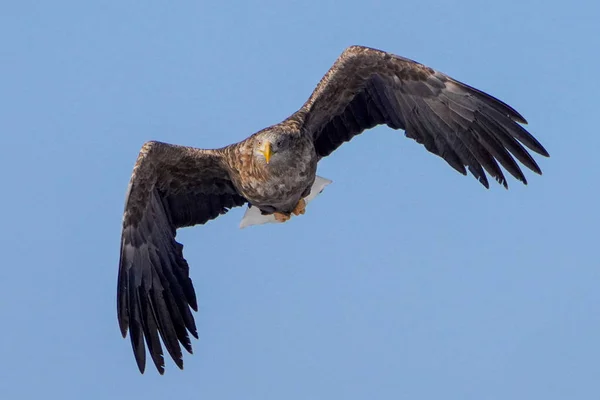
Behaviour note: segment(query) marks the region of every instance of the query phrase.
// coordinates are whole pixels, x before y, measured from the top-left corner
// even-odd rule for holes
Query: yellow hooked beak
[[[271,147],[271,143],[269,141],[265,141],[260,151],[264,156],[267,164],[269,164],[272,153]]]

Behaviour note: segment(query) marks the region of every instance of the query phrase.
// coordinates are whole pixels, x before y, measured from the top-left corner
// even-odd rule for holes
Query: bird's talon
[[[295,216],[296,214],[296,216],[305,214],[306,205],[306,201],[302,198],[303,199],[300,199],[293,211],[292,211]]]
[[[289,214],[279,213],[281,212],[276,212],[273,214],[277,222],[284,222],[288,221],[291,217]]]

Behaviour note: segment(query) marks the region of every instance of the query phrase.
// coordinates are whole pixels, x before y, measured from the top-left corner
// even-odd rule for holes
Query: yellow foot
[[[297,216],[303,214],[305,214],[306,204],[305,200],[301,198],[292,212],[293,214]]]
[[[281,212],[275,212],[273,215],[278,222],[284,222],[288,221],[291,217],[289,214],[279,213]]]

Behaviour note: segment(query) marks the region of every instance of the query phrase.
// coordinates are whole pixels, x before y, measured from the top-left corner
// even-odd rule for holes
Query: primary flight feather
[[[381,124],[405,131],[406,136],[424,145],[427,150],[441,157],[460,173],[471,172],[485,187],[489,187],[486,173],[507,188],[507,182],[500,165],[518,180],[526,184],[526,178],[515,159],[534,172],[541,174],[541,170],[526,148],[543,156],[549,156],[543,146],[520,125],[527,123],[519,113],[502,101],[417,62],[372,48],[353,46],[345,50],[322,79],[308,100],[298,111],[282,122],[262,130],[242,141],[216,150],[206,150],[149,141],[143,145],[133,171],[126,198],[119,263],[117,306],[119,326],[124,337],[129,333],[137,365],[144,373],[147,349],[159,373],[164,373],[164,361],[161,341],[176,364],[183,369],[182,347],[192,353],[189,334],[198,338],[192,310],[197,310],[196,296],[182,250],[183,246],[175,240],[177,228],[205,223],[225,213],[231,208],[247,204],[281,222],[304,212],[307,198],[315,181],[318,160],[330,154],[344,142],[368,129]]]

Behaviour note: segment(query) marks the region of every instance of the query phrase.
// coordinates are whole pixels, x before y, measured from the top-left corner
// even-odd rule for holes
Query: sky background
[[[600,3],[593,1],[564,2],[540,0],[474,1],[325,1],[202,2],[60,1],[5,1],[0,8],[0,208],[2,212],[0,284],[0,397],[4,399],[290,399],[600,399],[600,259],[598,252],[600,149],[598,126]],[[151,139],[206,148],[222,147],[281,120],[299,108],[343,49],[352,44],[372,46],[420,61],[510,103],[530,121],[528,128],[546,146],[552,158],[535,157],[545,174],[541,177],[526,171],[530,184],[525,187],[510,177],[508,192],[496,184],[487,191],[473,178],[462,176],[399,131],[379,127],[353,140],[320,163],[318,174],[334,181],[303,215],[284,225],[238,229],[242,207],[204,226],[179,231],[201,310],[195,315],[201,340],[193,341],[195,355],[184,357],[185,371],[178,370],[169,358],[162,378],[150,364],[145,375],[139,375],[128,340],[121,339],[116,318],[116,283],[122,211],[127,184],[141,144]]]

